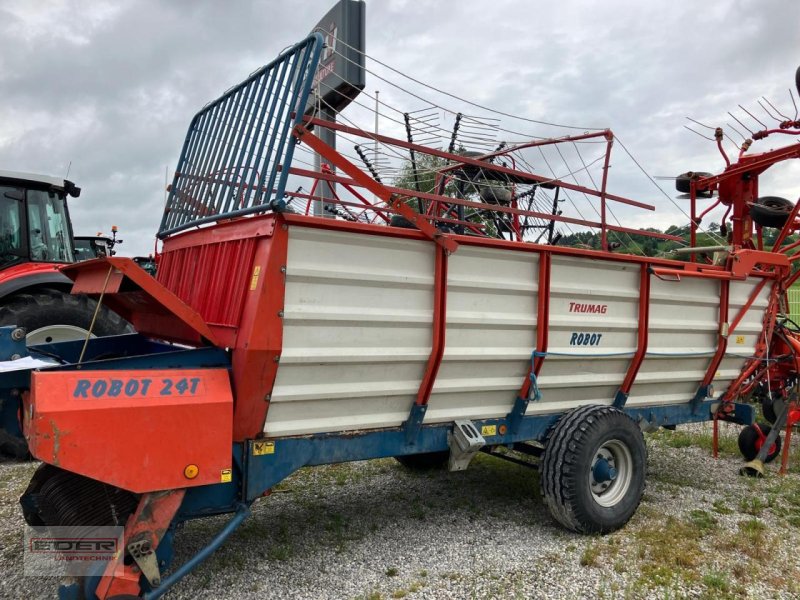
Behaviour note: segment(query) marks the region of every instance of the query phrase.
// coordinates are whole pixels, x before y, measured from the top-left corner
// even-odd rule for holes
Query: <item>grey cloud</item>
[[[682,0],[664,4],[629,1],[539,3],[506,1],[412,2],[368,1],[367,52],[402,70],[454,93],[506,111],[535,119],[613,129],[651,173],[670,175],[686,169],[716,169],[722,165],[713,145],[683,130],[686,114],[715,125],[728,120],[726,111],[766,95],[787,105],[789,85],[800,57],[795,26],[800,20],[800,4],[770,0],[763,2],[698,3]],[[119,225],[127,253],[149,253],[163,206],[164,166],[174,167],[189,120],[199,108],[305,34],[333,2],[254,1],[249,3],[141,1],[101,4],[78,2],[8,4],[0,10],[0,168],[62,174],[72,160],[71,176],[85,191],[71,206],[77,232],[92,233]],[[611,181],[615,192],[656,202],[668,211],[664,226],[678,213],[615,147]],[[788,167],[763,184],[796,198],[797,167]],[[419,108],[410,99],[369,78],[368,93],[380,88],[385,100],[409,102],[403,109]],[[515,121],[513,127],[543,136],[565,131]],[[617,215],[643,226],[648,216],[619,209]]]

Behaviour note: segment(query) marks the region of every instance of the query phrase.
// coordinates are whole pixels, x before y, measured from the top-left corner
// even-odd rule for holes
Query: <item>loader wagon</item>
[[[753,407],[735,401],[740,391],[761,381],[785,290],[792,282],[787,247],[766,248],[749,208],[758,201],[757,175],[773,163],[800,156],[800,145],[740,157],[718,175],[687,176],[694,242],[696,203],[709,191],[732,211],[731,243],[712,264],[690,249],[684,261],[611,252],[606,233],[634,230],[605,222],[606,203],[653,208],[606,191],[606,181],[596,190],[522,169],[513,154],[524,147],[589,139],[611,147],[615,138],[609,130],[503,148],[475,157],[419,145],[321,119],[305,111],[324,39],[315,33],[204,108],[190,124],[159,232],[163,247],[155,280],[128,259],[112,257],[64,267],[76,293],[88,294],[132,323],[137,334],[31,347],[31,359],[49,362],[0,374],[3,397],[23,397],[22,427],[34,456],[43,462],[21,501],[27,523],[40,526],[123,525],[124,549],[118,559],[61,588],[62,598],[158,598],[217,548],[247,516],[251,504],[300,467],[395,456],[410,468],[447,464],[451,470],[464,469],[478,450],[506,456],[501,447],[538,458],[543,497],[555,520],[573,531],[602,534],[622,527],[635,512],[644,490],[646,459],[643,431],[712,419],[752,424]],[[446,163],[436,177],[467,179],[491,194],[400,189],[384,184],[318,138],[315,129],[323,126],[440,158]],[[588,193],[601,207],[602,247],[596,251],[530,242],[520,224],[541,212],[522,204],[522,191],[544,187]],[[352,216],[356,203],[370,218],[325,218],[287,209],[287,201],[314,197],[287,191],[289,177],[311,176],[292,160],[299,143],[336,167],[315,175],[353,191],[357,200],[327,199]],[[183,565],[169,570],[177,525],[191,519],[226,513],[234,515],[209,545]],[[28,353],[9,327],[2,332],[2,360]],[[463,211],[464,207],[499,216],[492,237]],[[780,218],[782,240],[795,230],[795,206]],[[555,211],[543,216],[555,223],[580,221]]]

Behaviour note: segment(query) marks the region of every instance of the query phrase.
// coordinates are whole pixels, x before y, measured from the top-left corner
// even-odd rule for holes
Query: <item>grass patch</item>
[[[706,533],[717,528],[719,522],[711,514],[703,510],[692,510],[689,514],[689,521],[702,532]]]
[[[767,505],[758,497],[753,496],[751,497],[746,497],[741,500],[739,504],[739,511],[745,514],[756,516],[760,516]]]
[[[738,524],[738,531],[728,535],[722,542],[722,548],[726,550],[739,552],[756,562],[765,562],[769,560],[771,555],[771,541],[767,533],[767,527],[760,519],[754,518],[743,521]]]
[[[600,544],[592,544],[585,548],[581,556],[580,563],[583,566],[588,566],[592,567],[597,566],[599,558],[601,554],[601,548]]]
[[[661,442],[670,447],[677,448],[697,447],[707,451],[711,452],[713,448],[713,438],[711,430],[707,431],[688,431],[680,429],[673,431],[663,429],[650,435],[652,438]],[[718,440],[718,448],[721,455],[739,456],[738,443],[738,430],[736,435],[728,435],[725,430],[724,424],[720,423],[720,434]]]
[[[712,510],[718,514],[723,515],[728,515],[733,514],[734,510],[727,506],[723,500],[715,500],[712,504]]]

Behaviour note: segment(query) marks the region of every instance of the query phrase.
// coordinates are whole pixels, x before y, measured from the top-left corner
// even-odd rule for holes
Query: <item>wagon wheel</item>
[[[640,503],[645,486],[646,449],[641,429],[629,416],[614,407],[592,405],[576,408],[560,418],[549,434],[541,466],[541,489],[544,500],[554,518],[565,527],[581,533],[607,533],[620,528],[631,518]]]

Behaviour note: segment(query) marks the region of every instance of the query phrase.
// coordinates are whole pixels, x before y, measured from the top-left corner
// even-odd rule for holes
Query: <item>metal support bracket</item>
[[[516,434],[527,409],[530,399],[526,397],[518,396],[511,411],[507,415],[506,417],[508,429],[511,434]]]
[[[406,444],[413,445],[416,441],[424,419],[425,414],[427,410],[427,405],[424,405],[415,403],[412,407],[408,419],[404,422],[403,427],[406,438]]]
[[[26,331],[22,328],[10,326],[0,327],[0,361],[16,360],[28,355],[25,339],[26,337]]]
[[[692,413],[696,415],[700,406],[704,400],[709,399],[713,399],[714,389],[712,384],[700,386],[691,402],[692,409]]]
[[[465,470],[474,456],[486,443],[486,441],[472,422],[468,420],[455,420],[453,432],[448,432],[448,444],[450,448],[449,464],[448,466],[450,471],[458,471]]]
[[[161,577],[155,552],[150,541],[146,539],[130,542],[127,546],[128,551],[143,575],[151,586],[156,587],[160,585],[161,581]]]
[[[629,395],[621,390],[618,390],[616,394],[613,402],[613,406],[620,409],[624,407],[628,399]]]

